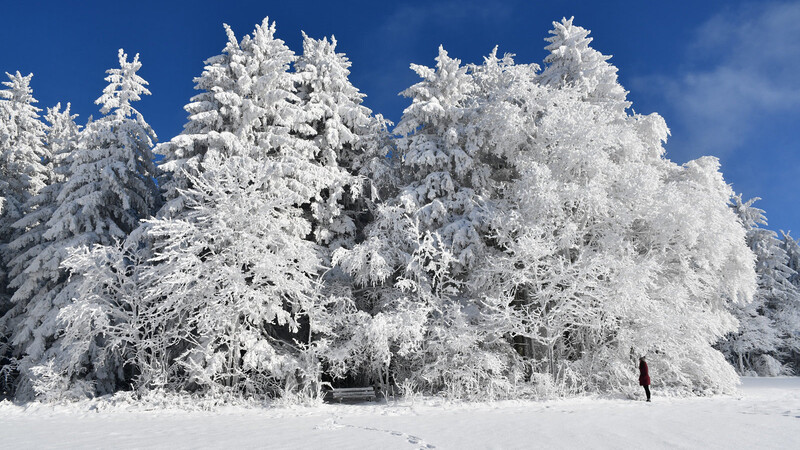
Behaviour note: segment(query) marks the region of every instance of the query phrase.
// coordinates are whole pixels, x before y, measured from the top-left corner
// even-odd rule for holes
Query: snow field
[[[742,448],[779,449],[800,448],[800,378],[745,378],[737,396],[705,398],[663,398],[654,390],[653,402],[588,397],[548,401],[514,401],[487,403],[449,403],[431,399],[383,404],[338,404],[313,407],[286,407],[266,408],[222,407],[214,411],[147,410],[137,405],[112,405],[98,401],[66,405],[30,404],[22,407],[5,401],[0,406],[0,446],[8,448],[216,448],[341,449],[366,448],[399,449],[645,448],[682,448],[727,449]]]

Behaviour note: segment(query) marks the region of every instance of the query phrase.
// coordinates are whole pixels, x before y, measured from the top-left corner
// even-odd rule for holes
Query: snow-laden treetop
[[[123,49],[119,49],[118,56],[120,67],[106,70],[109,75],[104,79],[110,84],[103,90],[103,95],[95,101],[95,104],[102,105],[101,112],[106,115],[113,111],[117,116],[128,117],[133,115],[142,116],[139,112],[131,106],[132,102],[141,100],[141,95],[152,95],[146,87],[149,83],[136,73],[142,67],[138,52],[132,61],[127,62],[127,55]]]

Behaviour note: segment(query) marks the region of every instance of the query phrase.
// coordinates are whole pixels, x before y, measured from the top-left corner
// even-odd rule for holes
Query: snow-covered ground
[[[35,404],[24,407],[0,402],[0,447],[7,448],[271,448],[286,449],[319,448],[332,449],[370,448],[393,449],[436,448],[442,449],[506,448],[760,448],[800,448],[800,378],[744,378],[739,395],[728,397],[680,399],[659,397],[655,389],[652,403],[619,399],[580,398],[554,401],[515,401],[473,404],[452,404],[429,399],[385,404],[350,404],[313,407],[260,408],[226,407],[213,411],[159,410],[147,411],[138,406],[108,405],[104,408],[87,408],[87,404],[56,406]]]

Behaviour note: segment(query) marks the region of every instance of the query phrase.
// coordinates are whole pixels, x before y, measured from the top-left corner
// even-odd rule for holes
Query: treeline
[[[334,40],[305,37],[300,56],[275,37],[275,25],[266,19],[240,41],[226,25],[228,40],[221,54],[208,59],[185,109],[189,115],[182,134],[154,147],[155,134],[133,104],[150,91],[137,73],[142,63],[119,50],[120,67],[107,71],[108,86],[97,101],[103,116],[80,127],[68,106],[48,108],[42,122],[27,76],[12,73],[0,94],[1,283],[0,318],[3,391],[19,400],[76,398],[132,390],[254,397],[319,398],[325,384],[392,384],[408,392],[472,399],[626,390],[637,383],[634,362],[647,353],[655,385],[680,393],[730,392],[738,381],[730,359],[741,373],[784,374],[799,366],[800,254],[796,240],[763,229],[763,212],[733,194],[713,156],[678,165],[665,158],[663,145],[670,132],[661,116],[633,114],[610,58],[589,47],[589,32],[566,19],[553,25],[543,69],[492,51],[481,64],[462,64],[441,48],[434,67],[411,65],[422,80],[401,93],[412,101],[395,127],[361,104],[364,97],[349,81],[349,62]]]

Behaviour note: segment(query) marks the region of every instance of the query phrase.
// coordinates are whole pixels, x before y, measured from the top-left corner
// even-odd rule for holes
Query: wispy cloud
[[[466,25],[472,26],[481,22],[492,22],[501,21],[509,17],[512,12],[512,7],[507,4],[495,4],[489,2],[470,0],[463,1],[435,1],[414,5],[403,5],[394,10],[381,25],[379,31],[382,35],[403,36],[407,42],[426,41],[426,35],[422,32],[429,27],[458,27]]]
[[[752,4],[714,16],[696,31],[687,49],[687,65],[676,75],[642,77],[635,81],[634,87],[650,86],[661,90],[674,114],[682,133],[676,137],[683,156],[694,157],[704,153],[725,156],[748,144],[754,132],[771,117],[800,113],[800,2]]]

